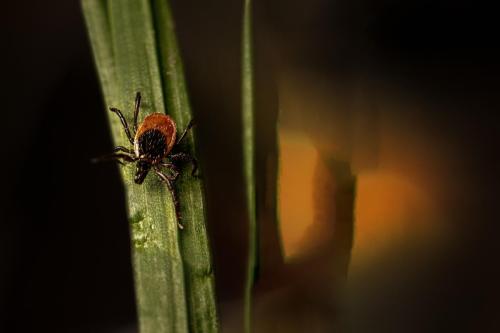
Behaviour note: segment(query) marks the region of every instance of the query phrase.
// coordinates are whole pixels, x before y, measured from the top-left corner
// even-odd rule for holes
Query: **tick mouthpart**
[[[138,161],[137,163],[136,172],[134,178],[134,182],[137,184],[142,184],[147,175],[150,170],[151,166],[151,164],[145,161]]]

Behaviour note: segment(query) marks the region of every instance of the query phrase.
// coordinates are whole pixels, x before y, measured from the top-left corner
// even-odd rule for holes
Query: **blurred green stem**
[[[246,333],[252,332],[252,293],[255,280],[255,275],[257,260],[257,233],[256,210],[255,185],[255,168],[254,111],[254,97],[252,39],[252,6],[250,0],[245,0],[244,5],[242,35],[242,96],[243,156],[244,174],[246,190],[246,196],[248,219],[248,255],[246,280],[244,294],[244,329]]]

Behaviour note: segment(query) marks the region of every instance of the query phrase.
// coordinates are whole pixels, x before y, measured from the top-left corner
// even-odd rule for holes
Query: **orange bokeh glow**
[[[424,239],[432,239],[431,235],[439,234],[438,208],[435,203],[435,195],[432,187],[423,186],[426,182],[425,176],[417,173],[404,174],[392,168],[386,169],[380,168],[376,170],[361,172],[356,175],[356,188],[354,234],[352,265],[357,265],[374,256],[391,246],[396,246],[402,242],[419,242]],[[307,255],[311,248],[307,244],[322,245],[319,243],[330,241],[331,237],[324,237],[321,232],[311,233],[311,226],[323,222],[314,220],[315,206],[313,201],[315,185],[314,174],[319,162],[319,153],[308,136],[280,130],[280,158],[279,209],[282,241],[285,255],[288,259]]]
[[[281,130],[280,133],[280,170],[279,193],[279,212],[282,240],[285,257],[289,258],[301,254],[301,244],[303,236],[307,229],[313,222],[313,180],[314,170],[318,155],[317,151],[310,141],[304,136],[294,133]]]

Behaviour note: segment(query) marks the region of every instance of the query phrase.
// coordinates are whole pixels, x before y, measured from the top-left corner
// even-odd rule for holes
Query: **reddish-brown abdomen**
[[[165,156],[170,152],[174,145],[176,140],[176,125],[173,119],[167,115],[159,113],[155,113],[148,115],[140,125],[138,129],[135,137],[136,147],[134,147],[137,153],[138,149],[137,144],[140,140],[139,139],[144,133],[150,130],[155,130],[160,131],[163,135],[165,139]]]

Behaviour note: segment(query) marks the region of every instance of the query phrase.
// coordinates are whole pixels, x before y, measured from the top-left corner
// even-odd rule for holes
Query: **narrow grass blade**
[[[133,183],[133,165],[121,168],[126,191],[130,220],[139,325],[142,333],[159,332],[215,332],[217,325],[213,287],[213,277],[205,225],[205,216],[201,181],[183,175],[177,187],[180,192],[181,214],[186,229],[180,233],[178,229],[173,202],[169,191],[153,175],[149,175],[141,186]],[[165,78],[168,89],[164,89],[160,69],[165,67],[167,59],[159,59],[164,52],[158,49],[157,37],[166,33],[154,29],[167,29],[172,19],[168,11],[153,12],[160,3],[143,0],[81,0],[97,68],[106,104],[121,109],[127,119],[131,121],[135,94],[139,90],[143,96],[140,119],[152,112],[165,113],[165,102],[181,130],[186,126],[190,114],[182,73],[182,67],[176,46],[177,65],[173,63],[176,79]],[[110,121],[114,140],[117,145],[126,145],[127,141],[119,121],[110,115]],[[191,136],[184,148],[194,154],[193,140]],[[170,28],[170,39],[176,40]],[[168,50],[172,45],[160,46]]]
[[[133,169],[128,167],[124,175],[128,196],[128,202],[132,225],[133,255],[140,332],[187,332],[187,316],[185,298],[184,273],[178,241],[178,231],[173,202],[167,189],[153,177],[148,177],[142,186],[135,185],[131,182]],[[121,104],[116,106],[131,113],[135,92],[140,91],[143,97],[142,115],[154,112],[165,113],[151,10],[149,0],[114,0],[108,2],[109,13],[118,91],[117,96]]]
[[[108,106],[116,100],[116,92],[115,85],[116,79],[112,48],[112,43],[106,2],[98,0],[82,0],[82,7],[87,29],[91,44],[94,57],[94,61],[98,71],[98,75],[105,102]],[[118,119],[113,122],[112,130],[115,139],[121,132]]]
[[[218,331],[214,284],[214,277],[209,248],[205,219],[203,189],[200,179],[192,176],[186,171],[175,184],[181,203],[181,215],[186,228],[180,235],[180,242],[186,278],[186,295],[189,317],[189,330],[193,333],[209,333]],[[176,38],[171,10],[167,0],[153,0],[153,9],[156,15],[156,29],[161,61],[160,65],[162,74],[165,102],[168,112],[174,119],[181,130],[185,128],[193,117],[189,102],[183,70],[183,66],[178,45]],[[194,136],[189,134],[186,138],[187,146],[183,149],[195,157]]]
[[[251,0],[245,0],[244,5],[242,35],[242,123],[243,133],[243,161],[249,229],[248,232],[248,256],[246,280],[244,295],[244,328],[246,333],[250,333],[252,329],[252,292],[254,283],[258,257],[257,237],[256,208],[255,171],[255,150],[254,127],[255,122],[254,115],[254,90],[252,40],[252,12]]]

